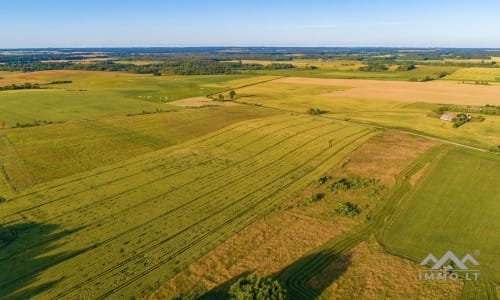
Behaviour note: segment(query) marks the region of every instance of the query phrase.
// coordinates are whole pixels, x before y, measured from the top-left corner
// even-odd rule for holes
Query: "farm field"
[[[452,74],[446,77],[446,79],[454,80],[477,81],[500,82],[500,68],[488,68],[472,67],[470,68],[463,68],[458,70]]]
[[[252,107],[237,105],[229,107],[204,107],[196,109],[181,109],[169,112],[131,116],[119,116],[87,121],[73,121],[65,123],[26,128],[3,129],[0,133],[0,162],[3,167],[3,177],[8,178],[7,190],[18,192],[37,184],[64,177],[121,161],[143,154],[187,141],[240,121],[270,116],[277,112],[257,107]],[[1,195],[6,195],[5,190]]]
[[[471,105],[493,104],[500,105],[498,95],[500,87],[494,86],[481,86],[455,83],[439,82],[416,83],[360,80],[346,80],[299,78],[288,77],[269,82],[236,90],[238,94],[238,102],[261,105],[269,107],[302,113],[306,113],[309,108],[317,108],[327,112],[324,116],[393,128],[398,128],[421,133],[473,146],[489,149],[500,144],[500,117],[487,115],[484,122],[472,122],[459,128],[453,128],[451,123],[428,116],[439,103],[448,104]]]
[[[500,107],[499,69],[495,64],[500,50],[468,49],[340,48],[139,47],[135,48],[0,50],[0,69],[13,72],[0,71],[0,171],[0,299],[205,299],[228,300],[237,281],[253,273],[284,287],[289,300],[346,299],[497,299],[500,290],[498,244],[500,152],[500,117],[495,106]],[[430,252],[439,257],[449,249],[461,257],[468,252],[480,262],[481,280],[426,281],[418,278],[418,273],[428,268],[418,265]],[[451,121],[440,120],[442,113],[470,112]]]
[[[299,190],[325,172],[377,132],[366,127],[328,119],[301,115],[283,115],[257,120],[241,122],[189,142],[150,153],[114,165],[75,175],[40,185],[2,203],[0,213],[2,234],[14,236],[7,247],[0,246],[0,294],[10,299],[43,298],[117,298],[146,295],[180,270],[233,234],[269,212],[291,194]],[[331,138],[337,141],[333,146],[328,145]]]
[[[430,253],[439,256],[450,250],[462,258],[467,252],[476,257],[480,264],[481,277],[486,280],[498,282],[499,257],[498,250],[500,246],[499,241],[496,237],[500,229],[498,221],[498,215],[500,199],[500,190],[497,183],[497,179],[500,174],[500,160],[498,156],[455,148],[433,165],[420,183],[401,204],[402,208],[396,214],[388,227],[381,236],[382,241],[390,251],[413,259],[417,261],[421,260]]]
[[[45,84],[55,81],[71,81],[73,83],[44,85],[42,89],[0,91],[0,99],[2,106],[0,110],[0,120],[5,128],[13,126],[17,123],[30,124],[37,120],[43,120],[53,122],[64,122],[70,120],[92,119],[117,115],[138,114],[144,112],[166,111],[178,109],[165,103],[171,101],[198,96],[203,96],[224,89],[228,89],[269,79],[274,77],[264,76],[260,78],[250,75],[180,76],[157,76],[107,72],[73,71],[44,71],[29,73],[1,73],[0,86],[16,83],[21,84],[27,82]]]
[[[312,183],[283,202],[280,209],[245,228],[168,281],[152,295],[152,299],[195,298],[203,295],[200,299],[226,299],[227,287],[244,273],[252,271],[269,276],[281,278],[287,269],[298,267],[308,261],[308,257],[322,249],[321,258],[339,254],[321,245],[333,244],[328,241],[333,238],[349,238],[351,231],[366,223],[366,219],[384,205],[386,200],[408,169],[412,170],[409,174],[417,173],[424,164],[420,163],[422,154],[426,154],[439,143],[393,131],[386,131],[370,139],[322,175],[331,176],[330,183],[339,178],[351,178],[357,176],[376,179],[386,187],[381,194],[368,196],[367,189],[334,193],[330,192],[323,186]],[[311,294],[294,295],[291,299],[313,299],[320,295],[325,299],[344,299],[354,295],[360,299],[397,298],[401,297],[447,299],[459,295],[463,284],[459,282],[432,283],[419,281],[415,275],[420,268],[412,262],[386,253],[374,238],[367,238],[358,245],[352,244],[336,261],[325,262],[309,270],[311,281],[304,281],[300,287],[309,290]],[[361,214],[354,217],[339,216],[331,213],[341,202],[348,200],[362,208]],[[309,196],[319,192],[325,195],[321,200],[311,203],[307,200]],[[293,281],[285,286],[290,291],[298,290]],[[302,268],[293,274],[304,274]]]

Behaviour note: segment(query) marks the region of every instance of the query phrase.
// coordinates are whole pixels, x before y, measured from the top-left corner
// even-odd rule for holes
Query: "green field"
[[[233,106],[231,107],[207,107],[196,109],[180,109],[171,112],[123,117],[112,117],[89,121],[77,121],[27,128],[4,129],[0,133],[0,162],[3,166],[3,177],[8,179],[7,186],[14,191],[21,191],[36,184],[86,171],[135,157],[139,155],[154,151],[186,141],[203,135],[240,121],[261,117],[270,116],[276,112],[257,107]],[[0,191],[1,196],[7,193]]]
[[[0,215],[2,234],[16,238],[3,239],[0,251],[0,294],[10,299],[43,298],[120,298],[146,295],[187,265],[237,231],[268,212],[288,195],[312,181],[375,133],[374,129],[321,118],[285,115],[240,123],[186,143],[147,154],[118,164],[69,177],[41,185],[1,204]],[[333,147],[329,147],[329,141],[333,138],[338,141]]]
[[[497,180],[500,175],[500,158],[496,156],[464,149],[454,148],[432,165],[423,179],[401,203],[401,207],[382,236],[382,241],[390,251],[413,259],[418,262],[432,252],[438,258],[450,249],[461,258],[468,252],[480,262],[481,278],[497,282],[500,281],[498,270],[500,266],[500,259],[498,251],[500,244],[497,237],[500,227],[498,220],[498,213],[500,209],[500,188]]]
[[[58,71],[0,73],[0,85],[40,83],[41,89],[0,91],[0,299],[117,299],[146,297],[220,246],[245,230],[249,230],[264,217],[273,217],[270,227],[284,220],[308,223],[304,229],[338,230],[317,240],[304,236],[312,244],[289,245],[281,266],[266,274],[282,281],[293,299],[314,299],[333,295],[337,279],[346,271],[330,270],[359,247],[379,247],[375,256],[387,259],[384,268],[390,268],[390,257],[400,265],[411,264],[413,270],[429,252],[439,256],[450,249],[460,256],[470,253],[480,262],[482,281],[446,287],[427,287],[418,282],[409,284],[408,298],[439,291],[462,292],[462,298],[495,298],[494,284],[499,283],[498,231],[500,157],[492,153],[500,147],[500,116],[486,115],[483,122],[470,122],[456,128],[433,112],[440,104],[471,105],[499,104],[496,69],[421,65],[410,71],[396,71],[396,64],[384,72],[360,72],[363,61],[295,59],[295,69],[243,71],[232,75],[158,76],[110,72]],[[316,182],[327,174],[337,177],[360,176],[379,190],[373,195],[365,195],[373,187],[333,192]],[[363,271],[363,262],[359,262],[342,279],[346,296],[364,280],[355,274]],[[361,211],[355,216],[337,216],[334,208],[347,201],[359,204]],[[238,260],[227,251],[212,275],[214,279]],[[236,90],[236,101],[212,102],[203,96],[223,94],[227,101],[230,90]],[[404,82],[439,76],[443,71],[451,75],[432,82]],[[243,261],[238,274],[254,270]],[[332,80],[325,82],[320,78],[373,79],[380,80]],[[181,107],[191,101],[200,101],[200,107]],[[488,86],[472,84],[474,80],[491,82]],[[403,288],[386,295],[403,295]],[[265,255],[278,255],[270,246]],[[236,279],[234,273],[220,288]],[[325,273],[334,273],[334,277],[321,278]],[[305,200],[322,193],[318,200]],[[215,287],[205,284],[205,293]],[[374,291],[382,299],[385,291]],[[49,83],[64,80],[72,83]]]
[[[103,72],[67,71],[47,71],[24,74],[12,73],[7,75],[3,74],[2,82],[5,86],[10,82],[18,82],[45,83],[61,80],[73,81],[72,83],[64,84],[42,85],[44,89],[5,91],[0,92],[0,123],[5,127],[14,126],[18,123],[32,123],[36,120],[44,120],[52,122],[63,122],[71,120],[93,119],[117,115],[138,114],[136,113],[174,110],[178,108],[164,103],[171,101],[210,94],[218,91],[266,80],[273,77],[266,76],[242,75],[187,76],[158,76]]]

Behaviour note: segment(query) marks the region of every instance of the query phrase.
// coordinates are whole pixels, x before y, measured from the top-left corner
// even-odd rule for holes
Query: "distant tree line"
[[[116,63],[110,60],[84,64],[76,62],[43,62],[13,63],[0,65],[0,70],[5,71],[18,71],[29,72],[51,70],[76,70],[99,71],[114,71],[127,72],[141,74],[150,74],[159,75],[163,74],[178,75],[205,75],[228,74],[236,74],[241,71],[256,70],[268,70],[289,69],[294,68],[294,65],[289,63],[272,63],[268,65],[256,64],[250,64],[238,62],[227,62],[210,59],[186,58],[173,61],[168,61],[161,63],[156,63],[140,65]]]
[[[37,83],[25,83],[21,85],[18,85],[14,84],[5,86],[0,86],[0,91],[16,90],[27,89],[40,89],[40,85]]]

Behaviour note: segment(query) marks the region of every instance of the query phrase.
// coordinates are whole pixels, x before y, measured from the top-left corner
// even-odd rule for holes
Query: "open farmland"
[[[14,232],[16,238],[6,247],[0,248],[0,294],[12,299],[39,298],[120,298],[133,295],[143,295],[228,237],[261,216],[267,213],[288,195],[312,181],[374,134],[373,129],[322,118],[297,115],[286,115],[240,123],[183,144],[141,156],[116,165],[69,177],[39,186],[1,204],[0,218],[3,231]],[[330,148],[329,141],[334,138],[337,142]]]
[[[496,82],[500,82],[500,68],[488,68],[472,67],[470,68],[463,68],[458,70],[452,74],[445,78],[451,80],[466,81],[479,81]]]
[[[153,295],[150,299],[192,299],[203,295],[200,299],[223,299],[229,284],[250,270],[269,276],[275,276],[288,266],[298,264],[312,251],[335,237],[340,236],[359,226],[363,226],[376,207],[386,203],[385,198],[396,185],[396,179],[400,180],[406,174],[405,170],[427,152],[440,143],[394,131],[386,131],[371,138],[322,175],[332,177],[329,182],[319,186],[315,180],[299,192],[295,193],[282,204],[280,209],[248,226],[196,261],[167,282]],[[436,282],[432,283],[420,281],[414,276],[420,267],[410,261],[385,253],[374,239],[370,239],[340,254],[338,259],[330,264],[324,263],[311,271],[315,276],[314,280],[307,288],[313,290],[315,295],[321,295],[325,299],[348,299],[354,297],[358,299],[397,298],[411,297],[420,298],[448,299],[460,294],[461,282]],[[335,193],[328,191],[327,186],[337,178],[351,178],[357,176],[364,178],[375,178],[387,187],[379,194],[370,196],[369,189],[353,190]],[[347,200],[356,203],[363,211],[354,217],[331,214],[341,201]],[[325,194],[321,200],[311,203],[307,199],[315,193]],[[309,299],[302,296],[290,299]],[[293,287],[286,286],[287,289],[294,290]],[[370,260],[378,262],[371,265]]]
[[[496,282],[500,280],[498,272],[500,259],[498,251],[500,245],[497,235],[500,230],[498,215],[500,208],[500,190],[497,179],[500,175],[500,161],[499,156],[462,149],[454,148],[431,166],[421,183],[416,186],[407,198],[403,198],[401,206],[388,227],[380,237],[390,251],[410,258],[416,261],[420,261],[430,253],[441,257],[446,251],[451,250],[461,258],[467,253],[476,257],[480,264],[481,278]]]
[[[269,116],[276,112],[257,107],[250,107],[238,105],[230,107],[207,107],[196,109],[184,109],[170,112],[129,116],[119,116],[88,121],[75,121],[36,127],[5,129],[0,132],[0,160],[3,170],[3,176],[7,181],[7,187],[14,191],[21,191],[36,184],[86,171],[128,159],[133,157],[187,141],[240,121]],[[1,195],[7,195],[4,191]]]
[[[439,103],[467,105],[500,104],[498,95],[500,87],[496,86],[484,86],[445,82],[430,82],[418,83],[363,80],[345,80],[301,78],[283,78],[277,80],[244,88],[237,90],[239,102],[254,104],[290,111],[304,113],[311,108],[317,108],[327,112],[324,116],[393,128],[402,129],[488,149],[500,145],[500,117],[492,115],[485,116],[485,121],[467,124],[459,128],[453,128],[451,123],[428,116]]]
[[[0,100],[2,104],[0,111],[0,122],[7,127],[14,126],[18,123],[23,124],[31,124],[37,120],[43,120],[51,122],[64,122],[70,120],[92,119],[117,115],[137,114],[145,112],[167,111],[178,109],[165,103],[171,101],[198,96],[203,96],[218,91],[237,87],[274,78],[269,76],[257,77],[250,75],[180,76],[157,76],[107,72],[71,71],[44,71],[29,73],[13,73],[8,76],[3,73],[0,85],[20,84],[25,82],[45,84],[41,89],[17,90],[0,92]],[[64,80],[72,83],[56,84],[46,84],[51,82]]]

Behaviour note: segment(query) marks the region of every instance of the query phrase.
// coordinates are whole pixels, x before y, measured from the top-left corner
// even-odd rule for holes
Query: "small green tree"
[[[219,94],[218,97],[218,101],[224,101],[224,96],[221,94]]]
[[[232,101],[233,99],[234,101],[235,95],[236,97],[236,92],[233,90],[232,89],[229,93],[229,95]]]
[[[287,297],[286,291],[280,283],[276,280],[254,274],[240,279],[232,285],[231,285],[229,293],[231,299],[238,300],[285,300]]]

